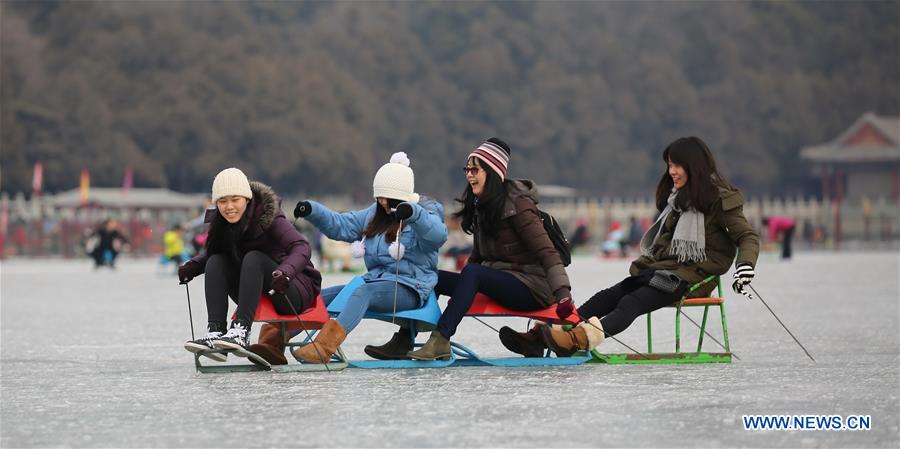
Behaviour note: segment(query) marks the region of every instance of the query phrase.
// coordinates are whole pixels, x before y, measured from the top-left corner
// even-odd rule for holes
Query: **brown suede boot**
[[[328,363],[339,346],[345,339],[347,335],[346,331],[340,323],[334,319],[330,319],[323,327],[316,336],[313,342],[293,351],[294,357],[300,361],[306,363]]]
[[[502,327],[499,331],[499,337],[503,346],[515,353],[520,354],[526,357],[542,357],[547,346],[544,341],[541,334],[541,328],[545,327],[545,323],[537,322],[530,330],[524,333],[517,332],[506,326]]]
[[[558,329],[554,329],[550,326],[543,326],[541,333],[545,344],[559,357],[569,357],[577,351],[588,349],[588,339],[584,327],[576,327],[568,331]]]
[[[285,346],[281,331],[281,326],[267,323],[261,327],[259,335],[258,343],[250,346],[249,350],[258,355],[272,365],[283,365],[287,364],[287,360],[284,354]]]
[[[431,334],[429,338],[423,346],[419,350],[412,351],[407,354],[409,358],[422,361],[447,360],[451,359],[452,349],[449,340],[442,335],[436,328]]]

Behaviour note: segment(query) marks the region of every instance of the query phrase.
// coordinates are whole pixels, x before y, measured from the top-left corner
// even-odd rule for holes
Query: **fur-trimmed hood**
[[[257,216],[259,225],[264,229],[268,229],[272,224],[277,214],[280,210],[280,200],[272,188],[267,185],[257,181],[251,181],[250,185],[256,204],[253,210],[255,216]]]
[[[269,186],[257,181],[250,181],[251,190],[253,197],[246,213],[257,222],[263,230],[268,229],[272,224],[280,209],[280,200],[274,190]],[[214,207],[206,211],[205,220],[206,223],[212,223],[215,218],[218,214],[218,211],[214,204]]]

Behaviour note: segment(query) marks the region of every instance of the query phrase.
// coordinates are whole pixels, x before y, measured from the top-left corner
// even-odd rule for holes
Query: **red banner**
[[[80,181],[80,200],[83,205],[87,203],[89,198],[90,183],[90,179],[89,174],[87,169],[83,169],[81,172]]]
[[[42,191],[43,177],[43,170],[42,163],[39,161],[34,164],[32,187],[33,189],[33,195],[41,195]]]
[[[123,184],[122,188],[123,194],[127,194],[131,190],[133,186],[133,167],[129,164],[126,168],[123,180]]]

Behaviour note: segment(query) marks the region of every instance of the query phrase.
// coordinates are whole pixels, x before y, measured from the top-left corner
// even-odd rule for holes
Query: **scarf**
[[[669,255],[676,255],[679,263],[683,263],[688,261],[699,262],[706,260],[704,214],[691,207],[684,212],[674,204],[679,190],[673,188],[672,192],[668,198],[666,206],[657,219],[644,235],[640,242],[641,254],[648,257],[653,257],[651,250],[659,238],[663,225],[670,213],[674,210],[681,214],[676,224],[669,251]]]

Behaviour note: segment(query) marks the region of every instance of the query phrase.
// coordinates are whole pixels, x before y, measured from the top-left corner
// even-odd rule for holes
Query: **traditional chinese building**
[[[811,162],[815,173],[822,178],[822,192],[825,197],[840,201],[847,200],[855,202],[865,198],[873,200],[883,198],[894,203],[900,202],[900,117],[878,116],[872,113],[866,113],[835,139],[829,142],[801,149],[801,157]]]

